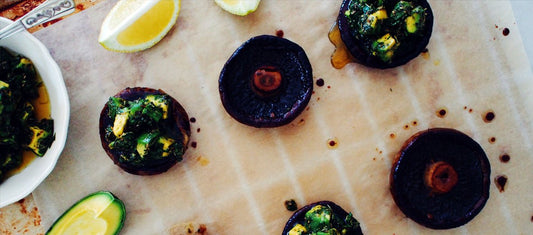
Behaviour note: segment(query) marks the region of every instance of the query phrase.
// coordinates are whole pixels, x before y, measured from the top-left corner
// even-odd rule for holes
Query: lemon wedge
[[[180,10],[180,0],[119,0],[107,15],[102,24],[98,40],[101,45],[108,50],[120,52],[135,52],[147,49],[153,46],[161,40],[175,24]]]
[[[219,6],[226,11],[236,15],[243,16],[247,15],[252,12],[254,12],[257,8],[260,2],[260,0],[215,0],[215,3]]]

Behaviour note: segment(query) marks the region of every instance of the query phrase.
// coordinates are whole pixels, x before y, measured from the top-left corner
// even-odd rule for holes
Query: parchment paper
[[[367,234],[526,234],[533,231],[532,143],[533,131],[533,78],[509,1],[452,1],[430,0],[435,16],[434,31],[426,54],[397,69],[378,70],[351,63],[342,69],[334,69],[329,62],[334,48],[326,36],[336,17],[341,1],[263,0],[256,12],[244,17],[234,16],[222,10],[212,1],[183,1],[177,24],[161,42],[151,49],[138,53],[124,54],[107,51],[96,42],[102,20],[116,1],[110,0],[35,33],[48,48],[63,70],[71,101],[71,121],[67,145],[54,171],[34,193],[46,228],[64,211],[83,196],[98,190],[110,190],[125,202],[127,213],[123,234],[166,234],[175,225],[190,221],[205,223],[210,234],[280,234],[285,223],[292,213],[285,209],[283,201],[294,198],[300,207],[319,200],[330,200],[353,212]],[[467,134],[480,143],[491,161],[492,178],[505,174],[509,180],[502,193],[491,181],[490,198],[481,213],[463,227],[442,231],[428,229],[405,217],[392,200],[389,190],[389,174],[393,158],[405,140],[418,131],[435,127],[455,128]],[[218,91],[218,76],[225,62],[238,46],[251,37],[263,34],[274,34],[283,29],[284,37],[302,46],[310,59],[315,80],[322,78],[326,85],[317,86],[307,109],[290,125],[272,129],[258,129],[240,124],[227,114],[221,104]],[[98,134],[99,113],[108,98],[124,88],[135,86],[161,88],[178,100],[196,121],[192,124],[192,141],[197,143],[196,148],[190,147],[183,161],[164,174],[153,176],[137,176],[126,173],[112,163],[101,146]],[[495,112],[495,119],[488,124],[482,118],[489,111]],[[511,157],[507,164],[498,159],[504,153]],[[442,109],[447,110],[444,118],[435,114]],[[339,144],[332,148],[327,145],[331,139]],[[501,34],[504,28],[511,30],[508,36]]]

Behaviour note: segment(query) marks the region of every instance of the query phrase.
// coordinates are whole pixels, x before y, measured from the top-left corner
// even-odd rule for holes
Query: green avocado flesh
[[[66,234],[94,234],[111,235],[118,234],[123,226],[125,218],[125,207],[122,201],[109,192],[105,191],[98,191],[85,197],[76,203],[57,219],[51,227],[46,233],[47,235]]]

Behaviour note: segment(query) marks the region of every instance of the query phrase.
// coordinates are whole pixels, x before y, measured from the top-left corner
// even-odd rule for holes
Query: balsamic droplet
[[[484,121],[487,123],[492,122],[490,121],[494,120],[495,116],[494,112],[490,111],[486,113],[484,117]]]
[[[328,148],[333,149],[337,148],[338,146],[338,140],[335,138],[331,138],[333,139],[329,139],[328,142]]]
[[[290,200],[286,200],[284,204],[285,204],[286,209],[290,211],[296,211],[297,209],[297,203],[292,199],[288,199]]]
[[[495,178],[495,183],[500,192],[503,192],[505,190],[505,186],[507,182],[508,181],[507,176],[503,175],[500,175]]]
[[[280,29],[278,30],[276,30],[276,36],[282,38],[283,38],[284,34],[284,31]]]
[[[446,109],[443,108],[443,109],[438,110],[436,113],[438,117],[443,118],[445,117],[447,113]]]
[[[510,32],[511,31],[507,28],[504,28],[502,32],[503,36],[508,36]]]
[[[321,87],[325,84],[323,79],[322,78],[318,78],[320,79],[317,79],[316,84],[317,86]]]
[[[502,154],[500,157],[500,161],[504,163],[506,163],[510,161],[510,156],[507,154]]]

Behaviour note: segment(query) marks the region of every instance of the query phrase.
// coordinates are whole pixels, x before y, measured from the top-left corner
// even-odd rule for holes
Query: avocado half
[[[95,234],[114,235],[119,234],[124,224],[126,213],[124,203],[112,193],[107,191],[98,191],[88,195],[77,202],[64,212],[53,224],[46,233],[46,235],[75,234]]]
[[[313,86],[312,68],[306,54],[300,46],[293,42],[283,38],[267,35],[262,35],[251,38],[241,45],[226,62],[219,77],[219,91],[222,103],[228,114],[241,123],[255,127],[277,127],[290,123],[305,109],[311,97]]]
[[[109,147],[110,141],[107,140],[106,135],[106,128],[113,126],[114,120],[107,115],[109,110],[107,102],[100,113],[99,129],[101,142],[103,147],[107,154],[113,161],[117,165],[127,172],[132,174],[141,175],[150,175],[159,174],[166,171],[182,159],[168,157],[162,160],[154,162],[147,161],[141,166],[129,163],[120,159],[121,151]],[[166,130],[174,137],[178,140],[183,140],[183,146],[184,152],[187,148],[188,144],[191,135],[189,119],[187,113],[180,103],[170,96],[167,96],[170,98],[171,104],[168,111],[169,117],[163,124]],[[144,98],[148,95],[169,95],[163,91],[164,90],[142,87],[138,87],[130,88],[128,87],[116,94],[114,97],[119,97],[130,101],[135,100],[140,98]]]
[[[448,229],[461,226],[469,222],[481,211],[489,197],[490,179],[490,164],[485,153],[479,144],[468,136],[454,129],[442,128],[435,128],[419,132],[407,140],[397,155],[390,174],[390,191],[396,204],[405,215],[421,225],[435,229]]]
[[[419,55],[423,51],[425,50],[429,42],[432,33],[434,17],[431,7],[426,0],[403,0],[403,1],[412,3],[425,9],[425,22],[424,26],[420,28],[420,33],[408,36],[400,40],[397,38],[399,42],[399,48],[390,61],[384,61],[374,54],[368,49],[372,47],[372,42],[377,40],[387,33],[389,33],[393,36],[399,30],[397,24],[393,23],[390,16],[395,5],[402,0],[382,1],[385,9],[389,17],[385,19],[386,23],[380,27],[380,31],[374,35],[362,35],[351,25],[346,13],[353,2],[363,2],[371,6],[377,4],[382,0],[343,0],[337,19],[337,24],[341,34],[341,38],[349,51],[356,61],[355,62],[371,67],[383,69],[391,68],[403,65]]]
[[[356,235],[361,235],[363,234],[358,222],[354,219],[352,215],[343,209],[343,208],[331,201],[324,200],[309,204],[297,210],[293,214],[287,222],[283,230],[282,235],[288,235],[291,230],[298,224],[302,225],[307,223],[306,222],[305,216],[308,211],[319,205],[330,208],[334,218],[340,219],[336,220],[342,224],[333,223],[336,228],[338,232],[342,232],[342,227],[346,228],[343,234]],[[349,225],[342,223],[346,221],[346,218],[350,218],[350,221],[354,224]]]

